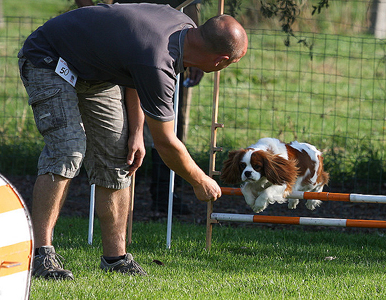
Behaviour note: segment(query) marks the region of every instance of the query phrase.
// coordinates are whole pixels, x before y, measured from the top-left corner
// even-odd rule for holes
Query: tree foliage
[[[293,31],[292,27],[294,23],[299,15],[301,10],[300,5],[303,1],[289,0],[260,0],[261,6],[260,10],[263,16],[267,18],[278,18],[283,31],[286,33],[286,38],[284,42],[285,46],[290,46],[290,38],[293,37],[297,39],[298,43],[302,44],[308,48],[310,52],[310,57],[312,61],[313,55],[313,43],[308,42],[306,39],[300,39],[296,37]],[[319,0],[317,4],[311,6],[313,7],[312,16],[316,13],[320,14],[323,8],[329,8],[329,0]]]
[[[300,8],[299,1],[293,0],[274,0],[270,1],[264,0],[260,0],[261,4],[261,12],[264,17],[269,18],[278,18],[283,31],[287,34],[287,38],[285,43],[288,47],[290,44],[290,38],[291,36],[295,37],[293,31],[292,26],[296,20],[299,15],[301,10]],[[329,0],[319,0],[316,5],[312,5],[313,8],[312,15],[314,15],[316,11],[319,14],[324,7],[327,8],[329,7]],[[298,40],[300,42],[306,45],[304,46],[310,47],[305,40]]]

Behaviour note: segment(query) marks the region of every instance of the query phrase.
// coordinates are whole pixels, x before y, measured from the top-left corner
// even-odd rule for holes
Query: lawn
[[[16,0],[2,0],[3,4],[3,12],[4,16],[14,16],[27,17],[44,18],[48,19],[58,14],[58,13],[66,11],[72,2],[65,0]]]
[[[302,227],[288,230],[273,230],[258,226],[214,226],[212,251],[205,250],[205,227],[191,224],[174,224],[171,250],[166,249],[166,224],[162,222],[134,223],[133,242],[129,250],[150,275],[145,277],[133,277],[101,272],[98,267],[102,250],[99,231],[96,225],[94,245],[87,245],[87,219],[61,218],[56,226],[54,241],[57,250],[65,259],[65,266],[73,271],[76,278],[74,282],[57,282],[33,279],[30,299],[285,299],[386,299],[385,280],[385,255],[386,243],[383,231],[344,232],[331,229],[306,230]],[[291,47],[284,47],[285,34],[273,28],[249,29],[250,45],[247,56],[221,73],[219,121],[226,126],[218,132],[218,144],[226,150],[247,146],[263,136],[275,136],[287,141],[294,139],[311,142],[327,152],[326,164],[336,180],[342,181],[358,168],[365,177],[375,176],[382,185],[386,122],[385,118],[385,43],[360,32],[355,36],[331,35],[342,32],[337,24],[345,24],[357,18],[353,15],[364,8],[364,1],[351,1],[355,3],[336,15],[331,7],[327,14],[330,34],[301,33],[301,37],[314,44],[312,51],[293,38]],[[71,3],[65,0],[3,0],[4,16],[10,16],[8,25],[0,30],[0,64],[3,72],[0,78],[0,131],[1,151],[0,171],[5,174],[34,174],[35,162],[42,143],[34,125],[31,111],[27,104],[25,92],[18,77],[16,54],[26,36],[47,19],[65,10]],[[207,73],[201,84],[195,89],[192,105],[188,149],[206,164],[210,136],[213,77]],[[315,28],[319,30],[327,24],[319,20]],[[344,1],[333,1],[331,5],[349,5]],[[154,260],[161,261],[163,265],[155,264]],[[366,164],[370,158],[373,164]]]
[[[65,266],[73,271],[76,280],[55,282],[38,279],[32,279],[31,299],[257,299],[375,299],[386,299],[386,289],[383,283],[385,279],[386,242],[383,231],[364,232],[357,234],[330,229],[324,229],[317,231],[305,230],[301,227],[287,230],[273,230],[258,226],[215,226],[212,247],[209,253],[205,248],[205,227],[191,224],[173,224],[172,249],[166,249],[166,224],[162,222],[139,223],[135,222],[133,230],[133,243],[128,249],[149,275],[145,277],[133,277],[102,272],[99,268],[99,257],[101,253],[101,242],[99,236],[99,225],[95,229],[93,246],[87,245],[87,220],[67,217],[60,219],[55,230],[54,243],[58,252],[65,258]],[[154,260],[161,261],[163,265],[155,264]]]

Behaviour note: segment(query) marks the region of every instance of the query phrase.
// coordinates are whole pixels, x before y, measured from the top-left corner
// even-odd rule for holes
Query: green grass
[[[61,12],[66,11],[68,8],[74,1],[64,0],[2,0],[3,4],[3,12],[4,16],[15,16],[26,17],[45,18],[49,18],[54,16]]]
[[[166,223],[134,223],[133,243],[128,249],[148,273],[148,277],[132,277],[119,274],[107,274],[99,270],[99,257],[102,253],[98,226],[95,230],[93,246],[87,245],[87,219],[61,218],[56,226],[54,242],[57,251],[66,259],[65,266],[72,270],[76,279],[72,282],[57,282],[38,279],[32,279],[31,299],[257,299],[386,299],[386,289],[383,283],[385,279],[386,240],[380,232],[353,234],[330,230],[304,231],[300,228],[293,230],[272,230],[259,227],[246,227],[214,226],[212,248],[210,252],[205,250],[205,226],[178,224],[173,225],[172,249],[166,249]],[[164,262],[164,267],[153,263],[155,259]]]

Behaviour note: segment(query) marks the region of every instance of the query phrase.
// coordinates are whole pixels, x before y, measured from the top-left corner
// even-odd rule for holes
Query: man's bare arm
[[[136,89],[126,88],[125,91],[125,99],[128,118],[129,133],[128,146],[128,152],[127,163],[131,166],[129,170],[131,176],[142,164],[145,154],[145,150],[143,134],[144,121],[145,119],[144,114],[140,106],[140,102]]]
[[[191,184],[198,199],[204,201],[215,200],[221,196],[221,190],[217,183],[203,172],[194,161],[191,157],[183,143],[177,138],[174,132],[174,121],[165,122],[158,121],[149,117],[145,117],[152,135],[155,147],[166,165]]]

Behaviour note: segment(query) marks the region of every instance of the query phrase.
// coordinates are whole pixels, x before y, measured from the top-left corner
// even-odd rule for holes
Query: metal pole
[[[93,231],[94,217],[95,199],[95,184],[92,184],[91,186],[90,199],[89,219],[89,223],[88,238],[88,244],[90,244],[91,245],[93,241]]]
[[[169,250],[171,247],[172,222],[173,206],[173,200],[174,186],[175,172],[172,170],[170,170],[169,191],[168,207],[167,230],[166,246]],[[176,85],[174,95],[174,109],[175,115],[174,130],[175,134],[177,134],[179,103],[180,76],[179,73],[176,77]],[[182,3],[175,8],[183,13],[183,8],[184,8],[193,2],[195,0],[187,0]]]
[[[171,242],[172,226],[173,204],[174,182],[175,176],[175,172],[172,170],[170,170],[169,191],[168,208],[167,229],[167,234],[166,245],[167,249],[171,249]],[[177,81],[175,90],[174,95],[174,108],[175,114],[174,131],[177,135],[178,116],[179,98],[180,78],[180,74],[178,74],[176,78]]]

